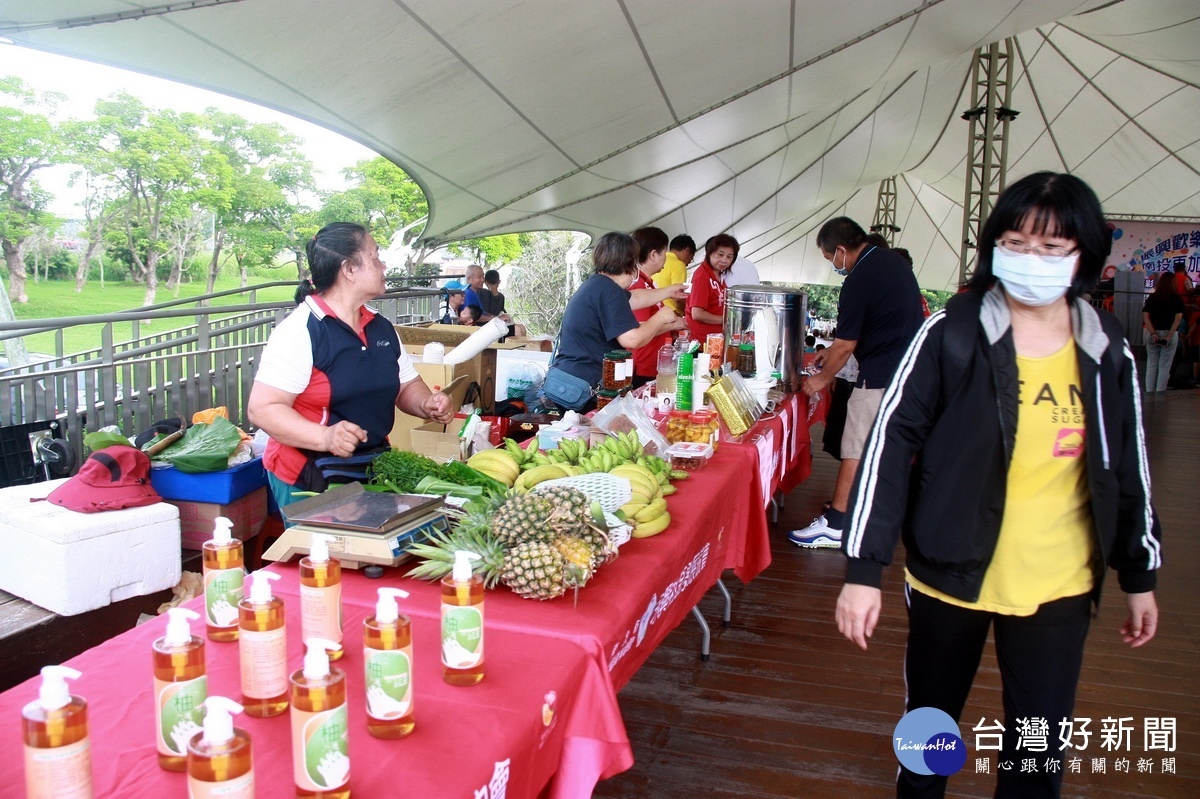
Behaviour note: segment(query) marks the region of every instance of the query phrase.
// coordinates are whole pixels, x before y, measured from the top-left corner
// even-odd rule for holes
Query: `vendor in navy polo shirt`
[[[296,293],[297,308],[277,326],[265,347],[248,403],[248,419],[271,436],[264,458],[272,491],[280,507],[290,503],[292,491],[323,491],[330,482],[347,482],[364,477],[366,464],[388,445],[387,436],[394,423],[395,407],[414,416],[446,424],[454,417],[450,399],[441,391],[431,391],[416,371],[392,324],[363,303],[385,293],[384,268],[377,243],[361,225],[335,222],[322,228],[306,245],[312,280],[302,282]]]

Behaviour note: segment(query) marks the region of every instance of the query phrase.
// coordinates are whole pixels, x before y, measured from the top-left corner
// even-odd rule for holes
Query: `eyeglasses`
[[[996,246],[1011,254],[1032,254],[1040,257],[1055,258],[1061,258],[1069,256],[1076,252],[1077,248],[1073,247],[1069,248],[1055,245],[1030,245],[1018,240],[996,240]]]

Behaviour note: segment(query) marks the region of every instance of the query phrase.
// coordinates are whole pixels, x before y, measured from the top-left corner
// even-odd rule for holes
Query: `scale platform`
[[[314,533],[332,536],[327,548],[346,568],[356,569],[366,565],[397,566],[413,557],[407,552],[410,545],[425,540],[430,534],[448,532],[450,524],[442,511],[442,497],[366,492],[359,483],[333,488],[318,496],[282,508],[286,519],[292,523],[262,556],[266,560],[283,562],[309,554]]]

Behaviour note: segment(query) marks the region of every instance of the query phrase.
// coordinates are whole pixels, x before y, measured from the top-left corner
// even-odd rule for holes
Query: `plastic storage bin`
[[[184,473],[173,467],[151,469],[151,484],[164,499],[221,504],[228,504],[267,484],[267,476],[260,457],[223,471],[197,474]]]

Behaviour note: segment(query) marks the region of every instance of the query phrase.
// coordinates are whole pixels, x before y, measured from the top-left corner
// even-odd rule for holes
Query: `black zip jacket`
[[[1008,307],[1000,287],[981,295],[968,292],[952,297],[945,310],[930,317],[918,332],[885,394],[856,477],[842,546],[848,557],[847,582],[878,586],[901,533],[907,550],[906,566],[918,580],[962,601],[976,602],[998,538],[1005,504],[1007,473],[1013,451],[1018,410],[1017,368]],[[1098,603],[1106,566],[1114,568],[1125,593],[1153,591],[1161,558],[1160,529],[1150,501],[1150,486],[1141,415],[1141,396],[1133,357],[1115,318],[1077,299],[1071,309],[1086,427],[1085,452],[1093,531],[1093,601]]]

